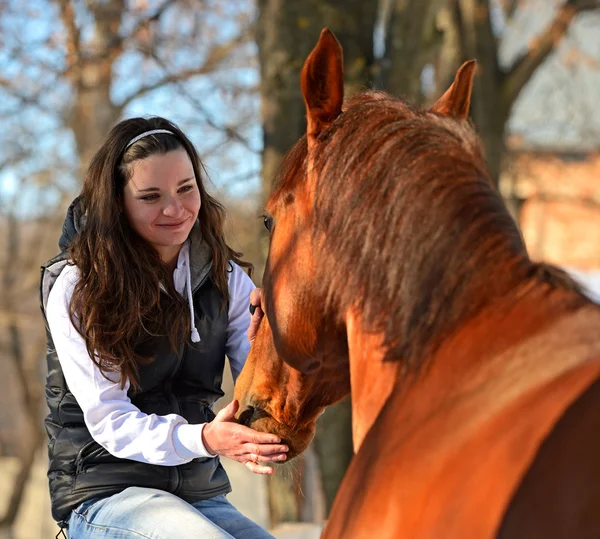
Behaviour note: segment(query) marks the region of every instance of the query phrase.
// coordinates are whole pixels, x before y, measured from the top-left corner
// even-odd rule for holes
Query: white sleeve
[[[247,335],[247,331],[250,323],[251,317],[249,310],[250,294],[255,287],[249,276],[244,272],[242,268],[231,261],[234,270],[228,274],[229,293],[230,295],[229,304],[226,349],[226,353],[229,359],[233,378],[235,382],[243,367],[250,348],[250,344]]]
[[[46,314],[53,341],[67,385],[82,409],[85,423],[94,439],[114,456],[157,465],[173,466],[187,463],[195,458],[211,456],[202,443],[202,431],[205,424],[190,425],[182,416],[174,414],[164,416],[144,413],[132,404],[127,394],[129,382],[121,389],[118,374],[109,374],[110,380],[103,376],[88,354],[85,341],[72,324],[67,310],[74,286],[80,276],[76,266],[66,266],[57,279],[49,295]]]

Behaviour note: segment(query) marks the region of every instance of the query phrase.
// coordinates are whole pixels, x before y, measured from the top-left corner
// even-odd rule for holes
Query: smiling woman
[[[123,121],[113,129],[89,166],[82,193],[69,210],[60,243],[62,253],[43,266],[41,293],[48,337],[47,420],[50,463],[49,478],[53,515],[70,536],[82,539],[100,536],[175,538],[201,537],[254,539],[271,536],[238,512],[225,498],[231,487],[218,456],[223,456],[242,462],[255,473],[272,473],[268,463],[285,460],[288,449],[276,435],[258,432],[234,421],[238,403],[227,405],[216,417],[210,406],[220,397],[225,355],[229,357],[234,380],[246,361],[252,329],[248,305],[254,285],[242,268],[251,268],[225,243],[223,231],[224,209],[204,188],[202,164],[192,143],[175,125],[162,118],[135,118]]]
[[[187,153],[183,150],[174,150],[167,153],[154,155],[142,160],[137,161],[132,165],[133,173],[131,178],[124,188],[124,210],[131,227],[158,252],[161,258],[171,269],[175,268],[176,262],[180,247],[188,236],[197,218],[201,205],[201,200],[192,163]]]

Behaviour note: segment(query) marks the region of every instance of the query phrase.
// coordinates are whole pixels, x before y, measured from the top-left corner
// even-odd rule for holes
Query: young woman
[[[285,460],[286,448],[276,436],[258,432],[233,422],[237,403],[231,403],[215,417],[210,407],[220,396],[225,354],[229,357],[234,380],[241,370],[249,348],[250,318],[248,307],[253,284],[241,267],[248,267],[225,243],[223,232],[224,208],[205,191],[200,160],[192,143],[173,123],[161,118],[133,118],[117,124],[91,162],[81,195],[70,207],[59,244],[63,253],[43,266],[41,285],[42,309],[45,316],[48,341],[47,401],[50,411],[45,423],[49,438],[49,480],[53,516],[72,538],[118,537],[189,538],[259,538],[271,536],[242,515],[224,498],[231,488],[218,456],[225,456],[246,464],[255,473],[271,473],[268,463]]]

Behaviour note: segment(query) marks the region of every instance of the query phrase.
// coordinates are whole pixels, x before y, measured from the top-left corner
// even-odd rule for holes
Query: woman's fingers
[[[262,289],[260,288],[256,288],[251,291],[250,298],[250,304],[255,307],[261,307],[262,305]]]
[[[263,465],[264,463],[271,462],[281,462],[286,460],[287,456],[285,453],[273,454],[265,456],[254,453],[246,454],[244,465],[254,473],[265,475],[272,474],[274,471],[272,467]]]
[[[250,295],[250,308],[251,318],[247,333],[248,338],[251,344],[253,343],[255,337],[261,322],[263,316],[262,303],[262,296],[261,289],[254,289]]]
[[[253,462],[257,464],[262,463],[269,463],[274,462],[272,463],[282,462],[287,459],[287,455],[284,453],[280,453],[268,455],[262,456],[264,455],[255,454],[251,453],[249,454],[245,454],[242,458],[242,460],[245,459],[248,461]]]
[[[232,422],[235,418],[235,416],[239,408],[239,404],[237,400],[233,399],[229,404],[219,411],[214,420],[218,422]]]
[[[263,444],[247,443],[242,446],[242,452],[253,455],[264,456],[270,456],[284,454],[290,449],[286,445],[280,444]]]
[[[254,473],[264,475],[269,475],[274,473],[274,471],[272,467],[259,465],[251,461],[246,461],[245,465],[248,469]]]
[[[257,445],[280,444],[281,440],[278,436],[273,434],[257,431],[249,427],[242,425],[237,425],[236,423],[235,428],[240,437],[240,441]]]
[[[244,464],[255,473],[262,474],[271,474],[273,469],[262,464],[284,462],[287,458],[288,446],[281,442],[280,437],[274,434],[257,431],[243,425],[227,421],[228,416],[238,407],[238,401],[234,401],[211,422],[204,427],[203,438],[206,447],[214,452],[238,461]]]

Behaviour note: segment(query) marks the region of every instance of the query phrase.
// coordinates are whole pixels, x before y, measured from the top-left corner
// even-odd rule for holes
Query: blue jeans
[[[106,498],[91,500],[83,503],[71,513],[68,528],[68,538],[73,539],[145,539],[223,539],[227,538],[244,539],[274,539],[265,530],[244,516],[222,496],[218,496],[191,504],[174,495],[164,491],[146,488],[130,487],[119,493]]]

